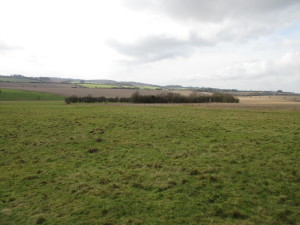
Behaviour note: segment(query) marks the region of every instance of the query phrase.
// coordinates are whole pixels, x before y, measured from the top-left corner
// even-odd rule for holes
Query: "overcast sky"
[[[300,93],[300,0],[152,0],[112,0],[106,1],[88,0],[0,0],[0,75],[21,74],[28,76],[54,76],[87,79],[112,79],[122,81],[136,81],[162,85],[173,84],[192,86],[255,90],[276,90],[281,89]]]

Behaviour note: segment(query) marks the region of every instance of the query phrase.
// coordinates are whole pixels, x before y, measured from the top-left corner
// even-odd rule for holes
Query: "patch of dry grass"
[[[263,110],[285,110],[300,111],[300,96],[298,95],[295,95],[291,96],[261,96],[243,97],[239,97],[240,101],[238,104],[232,103],[214,103],[202,104],[196,105],[200,107],[211,108],[218,108],[231,109],[229,108],[235,109],[240,108],[238,109]]]

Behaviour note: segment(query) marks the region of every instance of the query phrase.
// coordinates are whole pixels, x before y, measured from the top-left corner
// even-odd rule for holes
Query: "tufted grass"
[[[186,224],[299,224],[299,181],[300,113],[295,111],[224,109],[213,109],[188,106],[154,106],[114,105],[66,105],[61,102],[44,102],[0,102],[0,224]]]

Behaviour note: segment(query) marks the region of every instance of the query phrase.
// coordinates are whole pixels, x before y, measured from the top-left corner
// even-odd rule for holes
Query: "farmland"
[[[239,97],[240,103],[238,104],[224,104],[220,103],[212,104],[202,104],[197,106],[200,107],[212,108],[221,109],[234,109],[255,110],[277,110],[300,111],[300,97],[299,95],[296,95],[292,96],[260,96],[250,97],[252,96],[246,97]]]
[[[289,103],[279,105],[278,101],[265,99],[265,103],[249,103],[254,100],[243,99],[235,108],[230,104],[168,105],[98,104],[76,104],[66,105],[62,101],[44,102],[0,102],[0,144],[1,148],[0,203],[0,224],[204,224],[299,224],[300,189],[299,184],[300,118],[299,108],[288,108],[299,103],[291,99],[283,99]],[[272,108],[264,108],[267,101]]]
[[[56,95],[47,93],[39,92],[25,91],[9,89],[0,89],[0,101],[4,101],[3,100],[7,101],[24,100],[28,101],[29,100],[63,100],[63,97],[61,96]]]
[[[34,83],[38,83],[41,82],[35,79],[25,78],[27,77],[22,78],[18,78],[10,77],[11,78],[4,77],[0,77],[0,82],[11,82],[24,83],[26,82],[31,83],[29,82]]]
[[[117,89],[117,88],[124,89],[130,89],[147,90],[155,90],[160,87],[150,86],[136,86],[116,85],[99,84],[97,83],[74,83],[76,84],[83,87],[90,88],[110,88]]]
[[[73,84],[49,83],[22,83],[4,82],[0,82],[0,89],[12,89],[30,91],[40,92],[44,92],[63,96],[67,97],[69,96],[76,95],[82,97],[89,95],[96,97],[104,96],[107,97],[129,97],[138,90],[132,89],[123,89],[101,88],[87,88],[79,85]],[[147,95],[159,94],[163,92],[159,90],[139,90],[140,93]]]
[[[77,84],[77,85],[89,88],[135,88],[131,86],[124,86],[108,85],[104,84],[90,83],[85,83],[83,84]]]

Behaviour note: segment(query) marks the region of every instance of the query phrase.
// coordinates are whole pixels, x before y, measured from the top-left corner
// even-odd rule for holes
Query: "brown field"
[[[212,103],[198,105],[201,107],[214,108],[232,108],[249,109],[256,110],[260,109],[273,110],[287,110],[300,111],[300,95],[292,95],[290,96],[261,96],[243,97],[239,97],[240,101],[240,103]]]
[[[28,91],[32,91],[43,92],[60,95],[67,97],[74,95],[81,97],[88,96],[86,95],[91,95],[94,97],[102,97],[100,96],[109,97],[130,97],[133,93],[138,91],[134,89],[119,89],[97,88],[86,88],[82,86],[74,84],[49,83],[27,83],[5,82],[0,82],[0,88],[13,89],[23,90]],[[156,95],[165,92],[161,90],[137,90],[143,95]],[[172,92],[181,94],[186,96],[192,93],[192,91],[182,90],[177,90]],[[201,95],[209,95],[212,93],[206,92],[201,92]]]
[[[97,88],[86,88],[71,84],[48,83],[22,83],[4,82],[0,82],[0,88],[15,89],[29,91],[33,91],[50,93],[64,96],[68,97],[69,96],[76,95],[82,97],[89,95],[91,95],[94,97],[102,97],[100,96],[109,97],[130,97],[137,90],[131,89],[119,89]],[[150,95],[162,93],[164,91],[156,90],[139,90],[140,93],[146,95]]]
[[[239,97],[240,101],[245,104],[254,104],[252,103],[259,104],[283,104],[300,103],[300,95],[291,95],[287,96],[259,96],[243,97]]]

